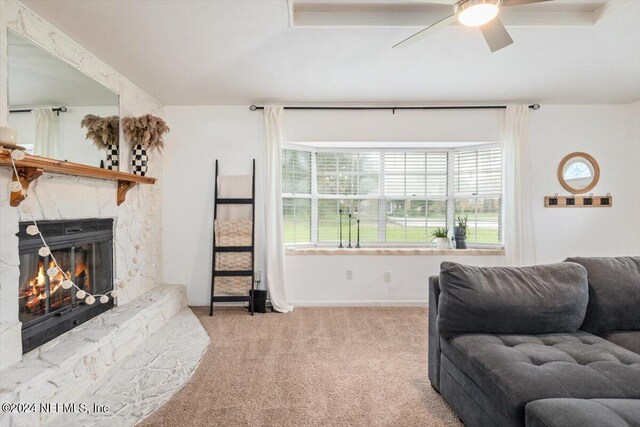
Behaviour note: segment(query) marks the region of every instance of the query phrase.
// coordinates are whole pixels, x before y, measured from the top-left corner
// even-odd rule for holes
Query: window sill
[[[448,249],[426,248],[402,248],[398,247],[392,248],[340,248],[318,247],[306,247],[304,248],[285,248],[285,254],[293,256],[304,255],[359,255],[363,256],[380,255],[403,255],[407,256],[411,255],[430,256],[505,256],[505,251],[501,248],[494,248]]]

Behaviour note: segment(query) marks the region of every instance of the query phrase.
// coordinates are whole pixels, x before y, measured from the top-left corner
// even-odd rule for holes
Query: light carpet
[[[461,426],[458,419],[441,397],[431,387],[427,377],[427,308],[385,307],[329,308],[297,308],[289,314],[272,313],[249,316],[246,311],[238,308],[216,308],[213,318],[208,316],[208,308],[195,307],[194,312],[211,338],[212,343],[192,378],[169,402],[138,425],[144,426]]]

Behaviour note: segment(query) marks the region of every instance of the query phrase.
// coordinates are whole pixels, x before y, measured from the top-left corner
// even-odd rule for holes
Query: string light
[[[13,193],[22,191],[22,186],[20,182],[18,181],[12,181],[9,186],[10,191]]]
[[[97,296],[101,304],[108,303],[110,294],[112,298],[116,298],[118,294],[116,290],[112,290],[101,295],[99,294],[93,295],[80,288],[72,281],[68,275],[59,265],[46,242],[39,228],[32,212],[29,206],[23,206],[22,211],[30,214],[33,224],[28,226],[26,229],[27,234],[34,236],[38,235],[43,244],[37,252],[42,257],[49,257],[54,264],[46,270],[49,277],[54,277],[59,274],[62,274],[63,278],[61,285],[63,289],[69,289],[73,288],[77,289],[76,298],[80,300],[83,298],[86,304],[91,305],[95,303]],[[13,149],[10,153],[10,157],[14,174],[16,179],[10,183],[9,188],[12,193],[17,192],[21,192],[26,199],[28,196],[24,191],[22,185],[19,180],[19,176],[15,162],[25,159],[25,153],[21,150]]]
[[[12,151],[11,151],[10,155],[12,160],[16,160],[19,161],[24,160],[25,156],[25,155],[24,151],[16,149]]]

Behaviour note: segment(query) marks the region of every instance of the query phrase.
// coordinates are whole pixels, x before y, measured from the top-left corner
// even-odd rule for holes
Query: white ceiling
[[[119,96],[75,68],[25,39],[9,31],[8,38],[8,51],[9,55],[8,70],[8,101],[11,108],[42,106],[118,106]]]
[[[515,43],[498,52],[491,54],[478,30],[453,26],[408,49],[391,49],[392,45],[416,31],[415,13],[427,16],[443,12],[430,4],[433,9],[405,12],[411,1],[323,1],[356,7],[356,16],[362,15],[357,8],[383,7],[397,18],[392,22],[361,22],[345,21],[344,10],[329,9],[333,16],[324,16],[322,26],[295,15],[305,11],[304,3],[319,3],[297,0],[290,5],[286,0],[174,1],[93,0],[89,2],[24,0],[24,3],[157,99],[168,105],[241,104],[276,102],[325,103],[495,102],[514,101],[550,103],[628,103],[640,99],[640,1],[634,0],[629,7],[615,7],[621,0],[599,1],[565,0],[526,6],[503,17]],[[298,11],[290,16],[289,7]]]

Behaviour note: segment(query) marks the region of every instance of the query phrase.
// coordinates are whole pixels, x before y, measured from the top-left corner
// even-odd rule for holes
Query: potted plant
[[[457,225],[454,229],[454,236],[456,247],[456,249],[467,249],[466,237],[468,216],[466,215],[463,217],[458,216],[456,220]]]
[[[438,227],[432,231],[432,235],[436,243],[436,247],[439,249],[448,249],[449,247],[448,233],[448,229],[443,227],[443,228]]]
[[[164,145],[163,135],[170,130],[163,119],[149,114],[137,117],[125,117],[123,120],[123,130],[125,139],[133,145],[132,161],[133,173],[142,176],[146,174],[148,167],[148,161],[147,150],[151,151],[156,149],[161,151]]]
[[[115,115],[107,117],[101,117],[90,114],[84,117],[81,121],[81,128],[87,128],[86,138],[92,141],[98,150],[106,150],[106,168],[117,170],[119,166],[119,117]]]

